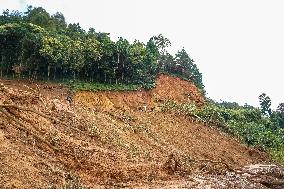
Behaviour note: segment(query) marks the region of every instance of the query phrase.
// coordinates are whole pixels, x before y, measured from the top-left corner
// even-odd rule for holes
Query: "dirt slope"
[[[160,75],[157,81],[157,86],[154,90],[131,92],[78,92],[74,97],[74,103],[71,107],[65,102],[66,95],[70,93],[69,89],[54,84],[19,82],[14,81],[0,80],[0,136],[0,188],[59,188],[63,186],[71,188],[81,184],[89,188],[119,188],[123,187],[138,188],[175,188],[187,186],[189,188],[204,188],[206,182],[201,182],[201,177],[195,174],[209,174],[206,179],[216,185],[216,179],[214,175],[224,175],[225,172],[234,170],[246,165],[265,161],[269,158],[266,153],[251,149],[241,144],[231,137],[215,129],[193,122],[187,117],[170,113],[161,112],[159,106],[164,100],[174,100],[178,102],[192,101],[200,106],[204,104],[204,99],[193,84],[174,77]]]

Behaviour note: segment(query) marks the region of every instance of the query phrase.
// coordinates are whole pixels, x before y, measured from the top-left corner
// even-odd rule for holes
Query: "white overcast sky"
[[[235,101],[241,104],[247,103],[258,106],[258,97],[263,91],[271,97],[274,109],[280,102],[284,102],[284,78],[284,0],[278,0],[155,0],[82,0],[78,1],[68,0],[0,0],[0,9],[11,9],[25,10],[26,5],[41,6],[52,14],[58,11],[63,13],[68,23],[78,22],[86,31],[89,27],[93,27],[98,31],[111,33],[111,38],[116,39],[121,36],[131,41],[137,39],[146,43],[150,37],[161,33],[170,39],[172,46],[170,52],[174,53],[183,46],[195,61],[203,75],[204,84],[209,97],[218,100]]]

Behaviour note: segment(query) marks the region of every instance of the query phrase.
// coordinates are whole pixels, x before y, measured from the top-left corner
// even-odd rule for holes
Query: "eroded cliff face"
[[[106,111],[118,109],[125,110],[134,110],[143,109],[144,105],[149,110],[159,109],[159,103],[169,100],[181,103],[190,102],[194,103],[198,106],[201,106],[205,104],[205,100],[203,96],[199,91],[197,87],[192,83],[178,78],[165,75],[159,75],[158,79],[157,77],[156,87],[150,90],[126,91],[123,92],[119,91],[115,92],[111,91],[93,92],[84,91],[78,92],[75,96],[75,102],[88,107],[95,108]]]

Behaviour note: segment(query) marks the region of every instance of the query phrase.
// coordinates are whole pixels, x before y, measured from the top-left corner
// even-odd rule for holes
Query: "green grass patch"
[[[142,86],[141,85],[133,84],[110,84],[94,82],[76,81],[71,80],[69,81],[65,81],[64,84],[65,85],[71,88],[72,90],[77,91],[134,91],[142,88]]]

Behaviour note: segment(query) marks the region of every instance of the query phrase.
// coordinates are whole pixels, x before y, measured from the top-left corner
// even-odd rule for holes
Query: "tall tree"
[[[99,62],[102,56],[102,50],[100,42],[92,35],[88,35],[87,39],[85,40],[84,47],[85,61],[84,68],[85,76],[91,79],[92,82],[94,79],[95,74],[98,72],[98,60]]]
[[[270,115],[272,114],[271,105],[271,100],[269,96],[268,96],[264,93],[262,93],[259,97],[260,106],[261,108],[261,112],[265,115],[271,116]]]
[[[33,8],[31,6],[26,13],[26,16],[24,17],[26,21],[45,28],[50,28],[51,26],[51,18],[49,14],[44,8],[40,7]]]
[[[146,71],[147,73],[147,65],[145,61],[147,55],[147,51],[145,45],[137,40],[135,40],[133,44],[130,46],[129,51],[129,58],[132,64],[131,67],[133,67],[133,73],[131,73],[132,79],[137,83],[144,84],[145,79],[147,76]]]
[[[280,103],[277,108],[277,112],[279,112],[283,118],[284,120],[284,103]]]
[[[65,18],[63,14],[59,12],[57,12],[51,16],[51,24],[53,25],[52,28],[53,29],[57,31],[58,32],[63,33],[67,26],[67,24],[65,20]]]
[[[204,87],[202,80],[202,75],[194,62],[194,60],[190,58],[188,54],[185,50],[184,48],[176,54],[175,59],[176,62],[175,69],[177,69],[177,73],[186,78],[194,82],[196,86],[200,89],[203,89]]]
[[[115,45],[116,45],[116,55],[117,55],[116,59],[117,63],[115,67],[114,68],[114,75],[116,75],[116,83],[118,82],[118,78],[123,82],[125,79],[126,74],[127,76],[127,69],[129,65],[128,65],[129,63],[127,59],[128,57],[128,51],[130,47],[130,43],[127,40],[120,37],[118,41],[117,41]]]
[[[161,34],[157,35],[159,36],[154,36],[149,40],[152,40],[155,44],[159,50],[160,54],[163,55],[166,53],[166,48],[172,45],[171,44],[171,43],[169,39],[165,37]]]

